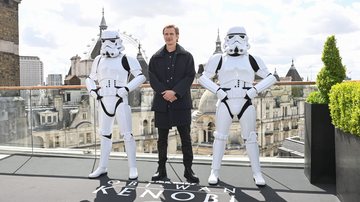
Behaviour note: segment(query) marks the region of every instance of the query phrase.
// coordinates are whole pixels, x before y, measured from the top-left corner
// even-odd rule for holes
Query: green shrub
[[[360,136],[360,82],[346,82],[337,84],[332,87],[329,96],[330,101],[329,105],[332,121],[335,127],[340,129],[345,132]]]
[[[336,40],[334,34],[333,36],[328,37],[324,45],[322,56],[322,60],[324,65],[320,71],[317,76],[316,83],[318,90],[309,94],[309,96],[306,101],[310,103],[325,104],[329,104],[329,93],[332,86],[343,81],[346,76],[345,66],[342,64],[341,59],[338,48],[336,46]]]
[[[306,100],[308,103],[325,104],[326,102],[325,98],[320,93],[319,91],[315,91],[311,92],[308,96]]]

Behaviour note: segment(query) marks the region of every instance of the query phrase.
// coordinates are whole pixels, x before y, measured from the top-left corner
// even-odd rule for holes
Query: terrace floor
[[[138,181],[127,181],[128,168],[125,155],[111,156],[108,174],[98,179],[88,179],[87,175],[97,166],[98,160],[93,157],[64,155],[24,154],[0,154],[0,202],[22,202],[26,201],[47,202],[56,202],[119,201],[125,202],[130,201],[213,201],[263,201],[280,202],[284,201],[295,202],[338,202],[334,184],[312,185],[304,174],[303,165],[303,159],[276,159],[262,158],[262,171],[268,186],[258,188],[254,183],[251,176],[251,170],[248,163],[247,158],[235,157],[226,157],[223,162],[220,179],[221,183],[217,186],[208,186],[207,179],[210,172],[211,157],[195,156],[193,169],[200,179],[200,184],[188,184],[183,176],[183,166],[179,155],[170,156],[167,166],[168,177],[172,181],[164,182],[154,182],[150,181],[157,167],[156,154],[138,154],[137,160],[139,176]]]

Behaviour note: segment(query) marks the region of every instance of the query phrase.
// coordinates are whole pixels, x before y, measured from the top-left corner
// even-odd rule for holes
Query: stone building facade
[[[0,86],[20,86],[20,75],[19,52],[19,41],[18,18],[18,6],[21,0],[0,0],[0,75]],[[28,135],[28,130],[26,121],[25,102],[23,98],[19,97],[19,90],[0,90],[0,144],[15,146],[29,146]]]
[[[0,86],[20,86],[20,81],[19,52],[19,42],[18,19],[18,5],[20,2],[20,0],[1,0],[0,3],[0,70],[1,74],[0,81]]]

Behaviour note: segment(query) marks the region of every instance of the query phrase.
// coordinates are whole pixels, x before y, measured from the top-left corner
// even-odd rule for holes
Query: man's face
[[[165,28],[163,34],[164,40],[167,46],[168,45],[173,45],[177,43],[179,37],[180,36],[176,35],[175,28]]]

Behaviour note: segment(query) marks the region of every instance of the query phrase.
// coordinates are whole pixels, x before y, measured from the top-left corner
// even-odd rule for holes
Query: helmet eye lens
[[[109,41],[113,43],[117,42],[116,41],[116,39],[103,39],[101,40],[103,44],[105,41]]]
[[[242,33],[231,33],[233,34],[228,34],[227,38],[230,39],[231,39],[235,36],[239,36],[241,39],[245,39],[246,35]]]

